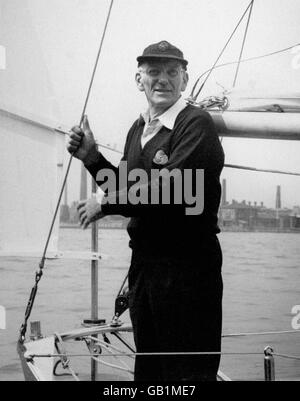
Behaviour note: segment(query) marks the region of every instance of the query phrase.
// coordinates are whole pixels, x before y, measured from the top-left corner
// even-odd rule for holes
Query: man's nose
[[[164,85],[168,84],[168,77],[167,73],[163,72],[161,72],[158,78],[158,82],[162,85]]]

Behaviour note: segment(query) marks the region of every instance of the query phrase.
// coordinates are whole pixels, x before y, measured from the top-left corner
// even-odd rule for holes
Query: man
[[[222,254],[216,234],[220,231],[216,223],[221,191],[219,179],[224,163],[224,155],[211,118],[208,113],[186,103],[181,96],[188,83],[187,62],[180,50],[165,40],[147,47],[137,61],[136,83],[139,90],[145,92],[149,107],[146,113],[136,120],[128,133],[122,162],[126,162],[128,173],[138,168],[146,172],[149,180],[136,185],[140,195],[145,193],[149,202],[139,203],[127,201],[130,188],[120,186],[116,191],[103,193],[102,199],[84,201],[79,206],[81,224],[86,228],[90,222],[109,214],[119,214],[131,217],[128,227],[132,257],[129,273],[130,309],[136,347],[138,353],[174,353],[170,355],[137,356],[135,366],[135,381],[162,380],[215,380],[220,360],[219,355],[191,355],[190,353],[220,352],[221,347],[222,295],[222,280],[221,276]],[[121,171],[106,160],[98,150],[88,123],[85,117],[82,131],[78,126],[73,128],[68,147],[69,151],[82,161],[95,179],[105,168],[120,176]],[[162,200],[162,192],[165,187],[164,173],[175,171],[173,184],[168,187],[174,190],[176,182],[180,182],[179,188],[185,191],[188,186],[197,192],[199,181],[198,171],[204,171],[204,188],[201,187],[201,194],[204,198],[204,205],[199,213],[187,213],[187,199],[178,204],[174,192],[166,205]],[[158,202],[151,202],[149,188],[158,192]],[[150,174],[156,168],[163,174],[158,179]],[[192,177],[177,181],[187,172],[192,172]],[[105,184],[103,177],[97,180],[99,185]]]

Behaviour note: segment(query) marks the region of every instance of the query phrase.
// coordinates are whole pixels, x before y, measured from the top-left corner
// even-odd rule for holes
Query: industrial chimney
[[[276,201],[275,208],[277,209],[281,209],[281,186],[277,186],[276,195]]]

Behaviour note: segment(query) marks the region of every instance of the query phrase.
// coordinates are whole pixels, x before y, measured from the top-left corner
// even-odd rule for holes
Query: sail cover
[[[263,93],[258,91],[250,91],[232,90],[227,96],[229,101],[228,106],[228,111],[246,111],[290,113],[300,113],[300,92],[286,92],[276,93],[264,91]]]
[[[58,189],[61,184],[61,177],[64,152],[64,136],[54,132],[52,128],[56,126],[54,122],[59,120],[59,112],[47,70],[39,46],[39,42],[31,25],[28,13],[27,1],[1,0],[0,7],[0,129],[0,254],[11,254],[42,253],[50,226],[58,196]],[[48,251],[56,251],[58,232],[57,224]],[[15,25],[14,20],[24,20],[23,25]]]

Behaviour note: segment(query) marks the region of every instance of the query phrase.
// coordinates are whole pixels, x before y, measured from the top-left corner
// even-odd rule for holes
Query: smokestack
[[[223,206],[227,204],[227,200],[226,187],[226,179],[223,179],[222,184],[222,192],[221,205]]]
[[[277,186],[276,195],[276,201],[275,208],[277,209],[281,209],[281,186]]]

